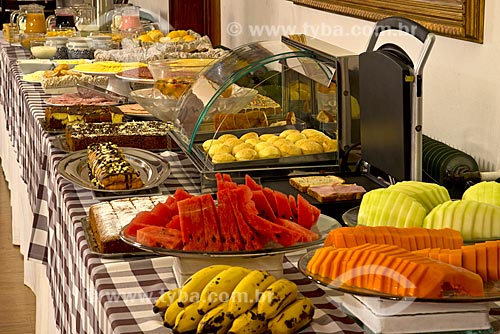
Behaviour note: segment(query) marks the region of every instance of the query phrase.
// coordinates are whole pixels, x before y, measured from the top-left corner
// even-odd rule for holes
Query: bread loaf
[[[214,123],[215,131],[222,131],[253,128],[265,127],[269,126],[265,112],[261,111],[249,111],[249,112],[233,114],[219,113],[214,116]]]
[[[301,192],[307,192],[308,188],[313,186],[332,185],[344,183],[344,179],[334,175],[314,175],[316,176],[299,177],[289,178],[289,182],[291,186],[297,189]]]
[[[355,184],[337,184],[333,185],[312,186],[307,189],[307,194],[316,199],[320,203],[351,200],[361,199],[363,195],[366,191],[363,187]]]

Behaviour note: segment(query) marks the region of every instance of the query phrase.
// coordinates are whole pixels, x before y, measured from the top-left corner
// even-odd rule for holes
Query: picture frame
[[[377,21],[390,16],[401,16],[415,21],[421,24],[431,31],[444,36],[460,39],[477,43],[483,43],[484,27],[484,16],[485,0],[289,0],[295,4],[367,20]]]

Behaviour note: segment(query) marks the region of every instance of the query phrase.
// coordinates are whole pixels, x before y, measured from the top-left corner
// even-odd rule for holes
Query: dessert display
[[[121,123],[123,119],[123,112],[119,109],[113,106],[76,105],[72,106],[47,106],[45,109],[45,128],[53,130],[64,129],[66,125],[77,123],[93,123],[106,122]]]
[[[109,190],[116,190],[137,189],[143,187],[144,184],[139,173],[126,159],[123,153],[116,144],[109,142],[91,144],[87,149],[89,170],[91,181],[99,188]]]
[[[66,143],[70,151],[75,151],[85,149],[91,144],[103,142],[111,142],[119,146],[126,147],[131,147],[143,149],[167,149],[170,145],[170,139],[167,134],[170,129],[170,125],[166,123],[155,121],[143,121],[139,122],[109,123],[111,122],[102,123],[83,123],[71,124],[66,127]]]
[[[151,210],[155,205],[166,200],[168,196],[154,196],[152,197],[136,197],[120,199],[99,203],[91,206],[89,210],[89,223],[91,227],[98,247],[100,252],[105,254],[118,253],[124,253],[137,251],[137,248],[128,245],[122,241],[119,236],[120,230],[129,223],[141,211]]]
[[[296,284],[285,278],[278,279],[265,270],[252,270],[247,267],[223,265],[218,264],[203,268],[191,275],[185,283],[179,288],[165,292],[157,299],[153,308],[153,312],[162,314],[164,326],[172,328],[175,333],[249,333],[292,334],[307,326],[313,319],[315,308],[312,302],[309,298],[301,296]]]
[[[217,199],[217,207],[210,193],[199,196],[191,195],[180,188],[163,203],[159,203],[149,211],[139,213],[124,230],[124,236],[129,239],[133,238],[147,249],[159,249],[217,253],[222,252],[256,251],[279,245],[283,247],[290,247],[297,244],[312,242],[321,238],[318,234],[310,229],[317,223],[321,211],[310,204],[299,194],[297,198],[260,186],[247,175],[245,185],[238,185],[227,175],[216,174],[218,184]]]
[[[259,135],[255,132],[250,132],[238,137],[232,134],[226,134],[222,135],[216,139],[209,139],[202,144],[202,148],[210,157],[213,163],[267,159],[315,154],[329,152],[335,152],[337,149],[336,140],[332,139],[322,132],[312,129],[306,129],[301,131],[294,129],[287,129],[278,134],[265,134]],[[245,151],[240,153],[240,149],[245,149]],[[214,157],[218,154],[215,160]],[[244,143],[248,145],[241,145]],[[223,155],[218,153],[224,153]]]

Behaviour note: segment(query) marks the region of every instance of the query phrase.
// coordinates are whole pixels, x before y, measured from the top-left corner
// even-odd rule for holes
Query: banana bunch
[[[235,334],[258,333],[275,334],[289,334],[294,333],[306,325],[312,320],[314,313],[314,306],[308,298],[298,298],[298,289],[294,283],[286,279],[277,279],[266,271],[260,270],[252,270],[239,266],[213,265],[200,270],[194,274],[178,289],[167,291],[159,297],[152,309],[156,312],[164,312],[164,326],[172,328],[174,333],[185,333],[190,332],[223,334],[228,333]]]

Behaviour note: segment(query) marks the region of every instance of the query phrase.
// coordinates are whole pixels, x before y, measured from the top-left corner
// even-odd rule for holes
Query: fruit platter
[[[164,202],[160,202],[152,210],[139,212],[129,223],[121,229],[120,236],[124,242],[145,251],[182,258],[223,258],[240,257],[253,258],[284,253],[313,247],[322,244],[328,232],[342,226],[335,219],[322,215],[318,209],[310,204],[300,194],[297,198],[260,186],[247,174],[244,184],[237,185],[228,174],[217,174],[218,191],[216,202],[210,194],[194,196],[180,188]]]
[[[280,279],[263,270],[253,270],[240,266],[214,265],[203,268],[195,273],[180,287],[163,293],[156,301],[153,308],[154,312],[162,315],[164,327],[172,328],[174,333],[275,333],[292,334],[306,327],[314,319],[315,307],[310,299],[301,295],[295,283],[285,278]]]
[[[365,194],[358,210],[357,223],[330,231],[325,239],[323,247],[309,252],[299,260],[299,269],[313,281],[349,294],[399,300],[458,303],[500,301],[500,221],[498,217],[500,184],[493,182],[481,182],[469,188],[461,200],[451,200],[446,188],[435,184],[413,181],[403,181],[386,188],[373,190]]]

